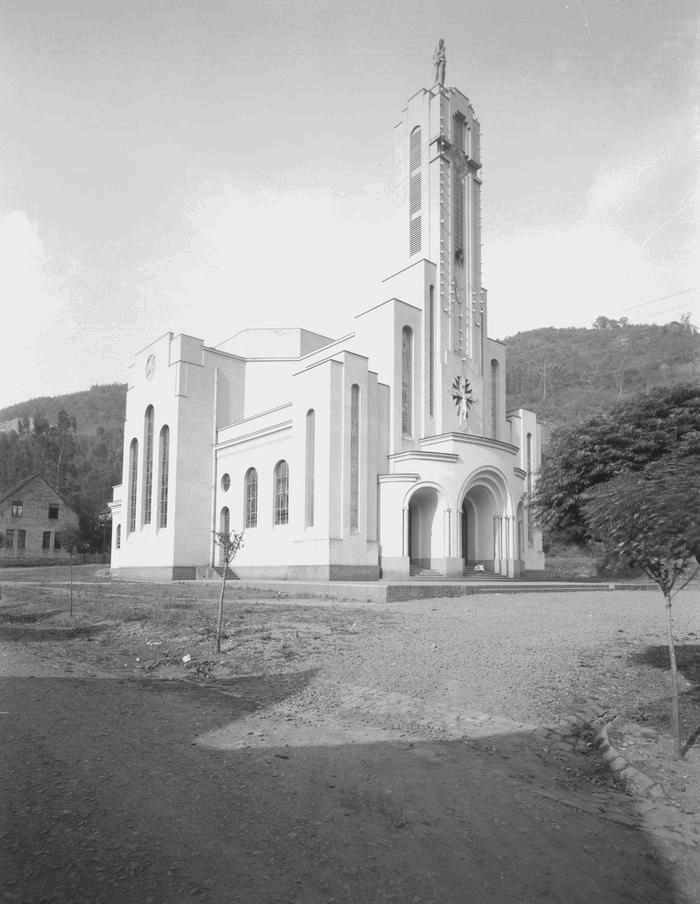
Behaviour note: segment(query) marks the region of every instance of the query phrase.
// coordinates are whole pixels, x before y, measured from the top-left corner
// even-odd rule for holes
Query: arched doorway
[[[438,491],[433,487],[425,486],[416,490],[410,497],[408,508],[408,549],[411,570],[434,568],[434,559],[444,557],[444,531],[441,527],[439,512],[440,508]]]
[[[461,514],[462,524],[462,556],[469,569],[478,564],[483,564],[486,571],[495,571],[496,548],[494,524],[499,512],[498,501],[490,488],[484,485],[478,485],[471,488],[464,497]]]
[[[496,471],[485,471],[471,477],[463,495],[460,515],[461,539],[460,552],[464,562],[465,570],[471,572],[483,566],[484,571],[513,576],[517,572],[516,563],[518,557],[516,522],[509,504],[509,496],[504,477]]]

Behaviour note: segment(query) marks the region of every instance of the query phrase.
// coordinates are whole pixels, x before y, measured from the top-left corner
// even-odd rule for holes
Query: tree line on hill
[[[542,328],[519,333],[506,339],[506,382],[507,404],[509,408],[524,407],[537,412],[539,421],[550,429],[582,422],[593,415],[605,412],[623,399],[661,387],[698,379],[700,375],[700,336],[687,315],[678,321],[666,324],[631,324],[624,318],[617,320],[599,316],[592,328]]]
[[[109,547],[109,529],[105,530],[106,503],[112,498],[112,486],[121,482],[125,385],[95,386],[88,392],[37,400],[15,405],[0,412],[0,420],[19,418],[18,429],[0,432],[0,490],[37,472],[69,503],[79,516],[81,533],[84,541],[93,551],[106,551]],[[85,422],[78,420],[81,415],[86,418]]]
[[[507,352],[507,406],[535,409],[541,422],[552,431],[574,427],[578,432],[587,430],[586,421],[610,411],[616,404],[640,394],[653,394],[655,389],[700,380],[700,337],[688,317],[665,325],[636,324],[600,317],[591,328],[543,328],[519,333],[505,340]],[[126,402],[126,384],[95,385],[88,391],[25,401],[0,410],[0,421],[20,418],[19,431],[0,432],[0,489],[38,471],[78,512],[86,541],[95,549],[101,549],[103,535],[100,516],[111,497],[112,486],[121,482],[123,431]],[[548,459],[565,452],[563,443],[555,445]]]

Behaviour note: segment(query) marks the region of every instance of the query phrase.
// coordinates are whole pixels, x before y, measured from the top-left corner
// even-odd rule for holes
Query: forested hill
[[[519,333],[506,339],[507,407],[527,407],[537,412],[540,422],[550,428],[572,425],[600,412],[608,410],[622,398],[646,392],[654,386],[668,386],[675,383],[700,381],[700,335],[688,319],[664,325],[631,324],[600,317],[592,328],[543,328]]]
[[[0,433],[0,490],[34,473],[40,473],[78,512],[84,539],[95,549],[101,549],[110,534],[103,529],[101,514],[112,495],[112,486],[121,482],[123,433],[126,402],[126,384],[94,385],[90,390],[59,396],[34,399],[8,407],[0,411],[0,421],[10,422],[19,417],[18,429],[3,429]]]
[[[58,424],[58,414],[62,410],[75,419],[79,433],[95,435],[99,427],[123,429],[126,405],[126,384],[114,384],[94,385],[89,390],[63,395],[37,398],[15,404],[0,410],[0,422],[18,418],[42,416],[51,424]]]

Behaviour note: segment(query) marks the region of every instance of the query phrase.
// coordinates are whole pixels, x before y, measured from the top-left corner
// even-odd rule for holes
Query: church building
[[[444,67],[434,86],[411,96],[396,127],[396,228],[403,254],[383,283],[380,296],[355,316],[351,332],[336,340],[305,328],[244,330],[213,346],[189,335],[166,333],[136,355],[128,379],[122,486],[114,487],[112,568],[117,577],[162,580],[207,577],[218,564],[216,531],[244,530],[244,543],[232,566],[241,579],[396,580],[423,573],[459,580],[464,574],[484,571],[510,577],[544,569],[541,534],[533,522],[531,500],[540,458],[540,435],[535,415],[526,409],[505,410],[505,346],[487,337],[487,294],[481,283],[481,190],[480,127],[468,98],[457,89],[444,87]]]

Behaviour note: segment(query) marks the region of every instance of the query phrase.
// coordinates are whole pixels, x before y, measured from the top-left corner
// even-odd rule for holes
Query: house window
[[[255,468],[249,468],[245,475],[244,484],[245,528],[253,528],[257,527],[258,517],[258,476]]]
[[[17,549],[26,549],[26,537],[27,531],[21,529],[17,531]]]
[[[128,506],[128,529],[129,533],[135,532],[136,526],[136,506],[137,488],[138,466],[138,442],[135,438],[130,442],[129,465],[129,483]]]
[[[160,431],[160,451],[159,455],[160,463],[160,481],[159,504],[159,527],[164,529],[167,525],[168,511],[169,462],[169,428],[166,424]]]
[[[44,531],[42,535],[42,550],[49,550],[51,547],[51,531]]]
[[[315,501],[314,497],[315,489],[314,483],[315,475],[315,411],[311,409],[307,412],[306,419],[306,439],[305,476],[305,523],[306,527],[311,527],[314,523],[314,505]]]
[[[12,500],[11,515],[14,518],[21,518],[23,510],[23,504],[22,500]]]
[[[59,550],[62,548],[61,545],[60,536],[58,532],[57,531],[54,535],[54,550]]]
[[[351,388],[350,427],[350,530],[359,530],[359,447],[360,413],[359,409],[360,395],[359,385],[353,384]]]
[[[150,524],[152,519],[153,462],[154,424],[154,408],[150,404],[145,411],[144,432],[144,481],[143,524]]]
[[[287,462],[282,460],[277,463],[274,472],[274,525],[281,525],[288,524],[289,514],[289,471]]]
[[[401,384],[402,394],[402,435],[408,437],[412,436],[412,411],[413,401],[412,397],[413,365],[413,330],[406,325],[402,331],[402,380]]]
[[[120,550],[121,544],[121,524],[116,525],[116,548]]]
[[[48,516],[49,520],[57,520],[59,517],[59,504],[49,504],[48,509]]]
[[[4,548],[5,544],[5,536],[4,531],[0,531],[0,549]]]
[[[8,529],[6,532],[6,547],[9,549],[14,547],[14,533],[15,533],[14,529]]]

